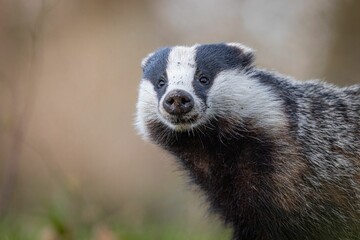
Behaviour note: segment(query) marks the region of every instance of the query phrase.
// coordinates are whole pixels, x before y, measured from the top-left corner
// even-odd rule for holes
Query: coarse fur
[[[318,81],[298,81],[280,74],[256,68],[253,63],[254,55],[251,49],[237,43],[161,48],[150,55],[142,61],[143,77],[140,84],[137,108],[136,126],[142,136],[174,155],[180,164],[188,173],[193,182],[203,190],[214,212],[233,228],[233,240],[312,240],[316,239],[325,240],[332,239],[351,240],[360,239],[360,84],[343,88]],[[163,106],[164,100],[172,90],[184,90],[193,97],[194,106],[190,112],[175,116],[167,112]]]

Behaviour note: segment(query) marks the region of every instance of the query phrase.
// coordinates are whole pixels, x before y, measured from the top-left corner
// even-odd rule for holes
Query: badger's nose
[[[188,93],[186,91],[180,90],[173,90],[166,95],[163,102],[163,106],[166,111],[167,112],[172,115],[180,115],[185,114],[191,111],[194,106],[194,100],[192,96]]]

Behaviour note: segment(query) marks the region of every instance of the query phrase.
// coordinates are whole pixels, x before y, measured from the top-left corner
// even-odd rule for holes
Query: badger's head
[[[230,119],[236,119],[240,116],[246,118],[251,116],[258,106],[252,103],[255,97],[261,97],[256,83],[250,81],[247,75],[252,66],[253,60],[253,50],[237,43],[230,43],[226,44],[218,44],[196,45],[189,47],[178,46],[174,47],[162,48],[152,53],[142,61],[143,75],[139,90],[136,125],[140,133],[146,138],[150,136],[154,126],[161,126],[169,131],[178,132],[191,131],[216,119],[223,117]],[[253,110],[248,109],[251,104]]]

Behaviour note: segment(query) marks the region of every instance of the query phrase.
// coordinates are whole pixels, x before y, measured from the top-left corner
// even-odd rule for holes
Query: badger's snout
[[[165,97],[163,101],[163,107],[165,111],[172,115],[176,115],[179,116],[185,114],[189,112],[193,109],[194,105],[194,100],[192,96],[190,94],[183,90],[173,90],[168,93]]]

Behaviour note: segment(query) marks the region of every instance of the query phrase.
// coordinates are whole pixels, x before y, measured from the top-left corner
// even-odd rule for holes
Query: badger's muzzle
[[[167,113],[172,114],[170,115],[180,116],[185,114],[189,112],[193,109],[194,105],[194,100],[193,98],[190,94],[183,90],[171,90],[165,97],[163,101],[163,107]]]

